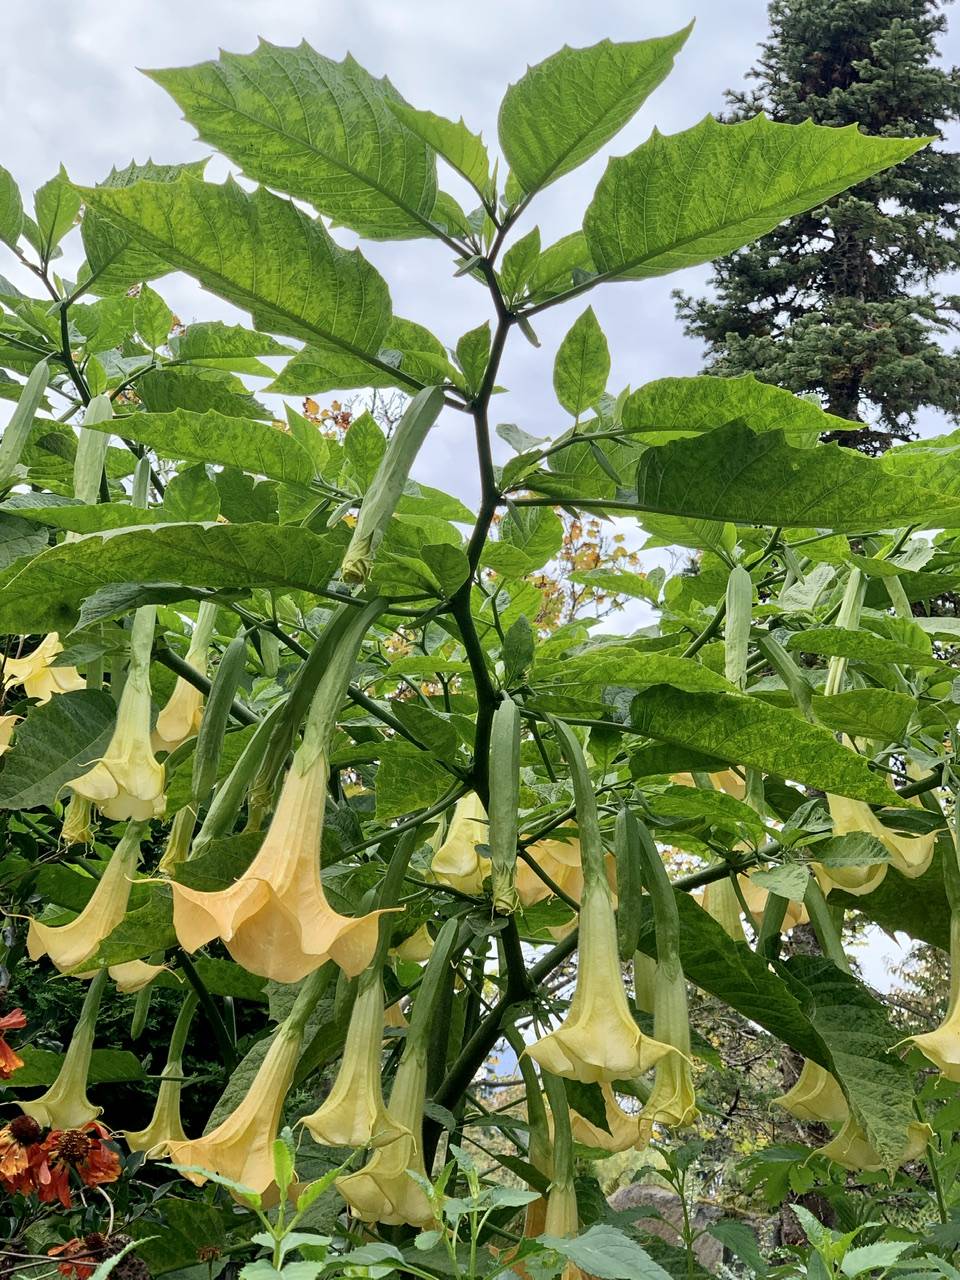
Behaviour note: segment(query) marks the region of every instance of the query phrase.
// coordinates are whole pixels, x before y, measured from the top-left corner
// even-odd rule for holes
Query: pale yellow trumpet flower
[[[864,802],[828,794],[828,802],[835,837],[860,831],[880,840],[890,855],[890,862],[844,867],[813,864],[817,878],[825,894],[836,888],[858,896],[872,892],[883,880],[889,864],[908,878],[916,878],[927,870],[932,859],[936,840],[936,831],[917,837],[901,835],[884,826]]]
[[[107,976],[103,969],[94,979],[86,993],[81,1012],[56,1079],[50,1087],[38,1098],[20,1102],[21,1109],[45,1128],[68,1129],[79,1128],[100,1116],[103,1108],[92,1105],[87,1096],[87,1083],[100,1003]]]
[[[933,1031],[908,1037],[903,1043],[911,1043],[923,1053],[945,1078],[955,1083],[960,1083],[960,913],[952,912],[950,926],[950,993],[946,1014],[940,1025]]]
[[[484,881],[490,874],[491,864],[489,857],[479,854],[476,848],[476,844],[486,844],[488,837],[487,814],[476,792],[470,792],[458,801],[446,833],[441,842],[437,843],[437,836],[433,840],[434,853],[430,865],[430,874],[435,881],[471,895],[480,895]]]
[[[3,665],[2,680],[4,685],[21,685],[27,697],[34,698],[41,703],[46,703],[56,694],[75,691],[86,688],[86,681],[73,666],[51,666],[56,656],[64,650],[56,631],[48,634],[34,650],[24,658],[7,658]]]
[[[587,1146],[615,1153],[624,1151],[637,1146],[640,1138],[639,1116],[625,1111],[620,1105],[610,1084],[604,1083],[599,1086],[603,1096],[607,1130],[594,1123],[572,1108],[570,1112],[572,1135],[575,1141]]]
[[[153,738],[154,750],[169,752],[198,734],[203,714],[204,699],[198,688],[179,675],[169,699],[157,717]],[[216,616],[217,606],[204,600],[199,606],[197,619],[185,659],[186,663],[201,675],[206,676],[208,672],[208,652]]]
[[[797,1080],[786,1093],[773,1099],[773,1103],[803,1122],[833,1124],[845,1122],[849,1115],[849,1108],[843,1091],[833,1075],[824,1068],[811,1060],[805,1060],[801,1072]]]
[[[183,1052],[190,1024],[198,1002],[194,993],[190,992],[185,998],[175,1024],[154,1110],[147,1126],[139,1131],[123,1131],[123,1135],[131,1151],[142,1151],[150,1158],[160,1158],[168,1154],[173,1145],[187,1141],[180,1114],[180,1100],[183,1082]]]
[[[753,880],[749,873],[738,875],[738,884],[755,925],[760,926],[769,893],[767,889]],[[803,903],[788,900],[780,933],[787,933],[797,926],[809,923],[809,916]]]
[[[817,1149],[817,1153],[852,1171],[877,1172],[887,1168],[887,1164],[870,1143],[858,1122],[851,1115],[843,1125],[837,1135],[828,1143]],[[934,1131],[929,1125],[918,1122],[911,1122],[908,1127],[906,1145],[896,1163],[900,1165],[923,1157]]]

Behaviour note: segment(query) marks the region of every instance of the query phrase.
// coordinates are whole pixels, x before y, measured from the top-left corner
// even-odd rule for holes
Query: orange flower
[[[61,1245],[52,1247],[47,1250],[49,1256],[63,1258],[58,1265],[58,1271],[62,1276],[72,1277],[76,1280],[87,1280],[93,1273],[102,1257],[102,1251],[90,1247],[84,1239],[75,1237]]]
[[[2,1033],[7,1030],[24,1028],[27,1021],[22,1009],[18,1008],[0,1018],[0,1080],[7,1080],[12,1076],[13,1072],[23,1065],[23,1061],[7,1043]]]
[[[39,1148],[36,1177],[40,1202],[47,1203],[58,1200],[65,1209],[71,1209],[70,1172],[74,1172],[84,1186],[95,1186],[115,1181],[120,1177],[120,1162],[118,1154],[105,1144],[109,1132],[97,1121],[90,1121],[78,1129],[52,1130]]]
[[[42,1135],[42,1128],[31,1116],[19,1115],[0,1130],[0,1187],[10,1193],[30,1194],[35,1188],[32,1165],[32,1157]]]

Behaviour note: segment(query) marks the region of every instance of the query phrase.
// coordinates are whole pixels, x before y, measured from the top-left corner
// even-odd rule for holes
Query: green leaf
[[[928,138],[866,137],[855,125],[830,129],[807,120],[798,125],[778,123],[760,115],[740,123],[721,124],[709,116],[689,130],[665,137],[655,129],[649,140],[627,155],[610,160],[585,216],[584,231],[597,272],[605,279],[647,278],[712,260],[761,237],[782,222],[906,158],[932,141]]]
[[[0,241],[14,248],[19,240],[23,225],[23,209],[22,200],[16,183],[9,171],[0,166]]]
[[[165,365],[157,369],[147,370],[137,379],[136,388],[144,407],[150,412],[166,413],[184,407],[196,412],[215,411],[225,415],[243,419],[262,420],[270,418],[270,412],[252,396],[240,378],[223,370]]]
[[[486,196],[490,182],[490,164],[488,152],[480,136],[471,132],[461,117],[458,121],[453,121],[427,110],[418,110],[398,99],[386,95],[385,102],[401,122],[427,145],[442,156],[475,190],[482,197]]]
[[[548,507],[527,507],[508,510],[499,527],[499,539],[495,542],[487,542],[482,557],[482,563],[507,577],[522,577],[550,561],[561,548],[563,536],[563,525],[558,515]]]
[[[214,410],[201,413],[181,408],[168,413],[136,413],[123,418],[121,424],[114,420],[94,425],[105,431],[121,431],[124,437],[148,446],[161,457],[176,461],[220,464],[289,483],[308,484],[314,477],[314,468],[306,452],[291,435],[273,426],[225,415]]]
[[[583,231],[575,231],[562,238],[542,252],[530,275],[528,290],[531,299],[540,301],[565,293],[586,278],[595,274],[592,258]]]
[[[0,808],[26,809],[53,805],[60,791],[66,783],[84,773],[108,746],[115,719],[115,707],[112,697],[99,690],[79,690],[55,696],[46,703],[34,706],[16,729],[14,745],[5,758],[0,780]]]
[[[867,1271],[884,1270],[892,1266],[904,1252],[913,1247],[915,1242],[911,1240],[879,1240],[872,1244],[852,1249],[845,1253],[840,1264],[840,1270],[845,1276],[853,1278]]]
[[[822,790],[881,805],[890,799],[890,791],[879,775],[872,773],[862,759],[838,743],[830,731],[808,723],[794,713],[767,705],[754,697],[718,692],[689,692],[663,685],[646,690],[633,701],[631,708],[632,724],[641,733],[735,763],[748,766]]]
[[[944,499],[906,477],[893,477],[884,471],[880,462],[833,443],[802,450],[790,445],[781,430],[757,434],[738,424],[731,424],[700,436],[644,450],[637,471],[637,498],[639,509],[695,518],[781,526],[810,526],[842,532],[916,524],[924,529],[960,520],[960,512]]]
[[[212,587],[273,587],[308,591],[326,589],[344,551],[347,531],[337,528],[321,536],[298,526],[279,527],[254,523],[206,526],[176,524],[122,531],[109,535],[94,535],[49,549],[18,570],[15,566],[0,574],[0,631],[24,634],[71,630],[82,601],[103,585],[141,581]]]
[[[370,238],[405,238],[436,234],[431,221],[437,200],[434,152],[396,116],[387,103],[402,100],[388,80],[376,80],[348,55],[341,63],[321,56],[304,42],[295,48],[283,48],[261,41],[256,51],[248,56],[223,53],[218,61],[149,73],[176,101],[201,138],[231,159],[251,178],[313,204],[320,213]]]
[[[146,249],[127,233],[103,218],[88,200],[81,226],[81,232],[89,273],[85,281],[87,289],[96,294],[109,295],[124,292],[132,286],[167,274],[171,267],[164,258]],[[129,187],[141,181],[172,182],[186,172],[200,178],[206,165],[206,159],[186,165],[138,165],[132,162],[122,170],[113,169],[100,186],[110,188]]]
[[[595,404],[605,390],[610,370],[610,357],[607,341],[592,308],[588,307],[568,331],[558,350],[554,367],[553,382],[558,401],[577,420],[585,410]]]
[[[136,332],[153,350],[167,343],[173,323],[173,313],[160,295],[147,284],[143,284],[136,299],[134,311]]]
[[[535,226],[532,230],[518,240],[505,252],[500,266],[499,279],[502,292],[508,301],[513,301],[519,298],[534,272],[541,255],[541,240],[539,227]]]
[[[181,470],[168,481],[163,500],[163,508],[173,521],[215,521],[219,515],[220,505],[219,491],[208,475],[206,466],[200,462]]]
[[[268,388],[271,392],[317,395],[333,390],[341,391],[361,387],[383,388],[398,387],[404,390],[417,390],[426,385],[457,381],[457,375],[440,340],[422,326],[400,317],[393,317],[383,338],[376,364],[337,349],[331,345],[309,344],[296,354]]]
[[[491,332],[489,322],[483,324],[465,334],[458,340],[456,348],[456,358],[466,380],[467,390],[472,394],[476,394],[482,384],[490,355],[491,343]]]
[[[668,440],[706,432],[735,420],[755,431],[781,430],[792,443],[806,443],[827,432],[852,430],[856,424],[827,413],[810,401],[783,389],[760,381],[750,374],[734,377],[697,376],[663,378],[645,385],[627,397],[620,412],[623,430],[630,433],[650,433],[649,443],[660,444]]]
[[[214,1205],[203,1201],[181,1199],[166,1193],[163,1198],[162,1229],[157,1233],[157,1223],[134,1218],[124,1228],[139,1241],[138,1253],[154,1277],[197,1267],[201,1250],[210,1249],[212,1257],[218,1255],[227,1244],[224,1216],[221,1210]],[[148,1241],[142,1239],[148,1236],[154,1237]]]
[[[584,1234],[569,1239],[545,1235],[540,1238],[544,1244],[568,1259],[583,1271],[602,1280],[670,1280],[669,1273],[651,1258],[640,1245],[615,1227],[603,1224],[591,1226]]]
[[[273,370],[256,357],[293,355],[293,349],[266,334],[262,334],[240,325],[228,325],[216,321],[192,323],[183,333],[170,338],[170,347],[174,357],[180,362],[237,373],[273,377]]]
[[[5,568],[21,558],[38,554],[48,545],[49,536],[45,530],[36,528],[29,520],[10,514],[5,511],[0,512],[0,568]]]
[[[250,312],[258,328],[310,341],[319,340],[356,356],[369,358],[378,351],[392,313],[387,285],[358,250],[346,251],[335,244],[322,224],[291,203],[261,188],[248,194],[233,179],[217,186],[184,174],[172,183],[141,182],[132,187],[83,189],[88,203],[127,235],[166,261],[170,269],[184,270],[217,295]]]
[[[368,489],[374,478],[387,447],[386,440],[380,427],[370,412],[364,412],[351,423],[344,439],[344,447],[345,455],[358,482],[363,493]]]
[[[689,27],[664,38],[616,44],[606,39],[588,48],[573,49],[567,46],[535,66],[506,91],[499,113],[498,130],[501,146],[517,181],[526,193],[533,193],[581,164],[618,133],[671,70],[675,56],[691,31]]]
[[[391,741],[378,748],[380,760],[376,781],[376,816],[379,822],[409,814],[433,805],[452,787],[452,776],[427,753],[404,741]]]
[[[145,1077],[141,1062],[133,1053],[124,1050],[108,1049],[93,1049],[88,1079],[91,1084],[144,1081]],[[24,1061],[24,1066],[16,1071],[16,1077],[4,1082],[6,1088],[28,1088],[53,1084],[63,1063],[65,1055],[27,1045],[17,1051]]]
[[[149,885],[149,897],[144,905],[129,912],[102,942],[94,955],[90,957],[90,963],[102,966],[121,964],[162,952],[176,945],[176,934],[173,927],[171,894],[166,885]]]
[[[58,244],[75,223],[81,204],[80,197],[68,179],[63,169],[35,192],[35,214],[39,240],[39,254],[45,263],[51,259]]]
[[[829,656],[839,656],[852,660],[886,667],[894,664],[920,668],[940,668],[944,675],[954,676],[954,669],[941,662],[929,652],[862,630],[853,630],[837,627],[815,627],[805,631],[792,634],[786,644],[787,650]]]

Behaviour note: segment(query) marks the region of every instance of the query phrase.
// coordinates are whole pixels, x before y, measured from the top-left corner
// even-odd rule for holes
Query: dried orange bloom
[[[23,1066],[23,1059],[18,1056],[6,1041],[3,1032],[8,1030],[21,1029],[27,1025],[26,1017],[21,1008],[15,1008],[9,1013],[0,1017],[0,1080],[10,1079],[14,1071]]]

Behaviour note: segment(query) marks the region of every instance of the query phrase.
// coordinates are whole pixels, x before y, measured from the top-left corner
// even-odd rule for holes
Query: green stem
[[[196,995],[213,1032],[225,1074],[229,1075],[235,1068],[239,1060],[235,1043],[231,1040],[226,1024],[211,995],[203,982],[187,952],[178,946],[178,957],[185,976]]]

